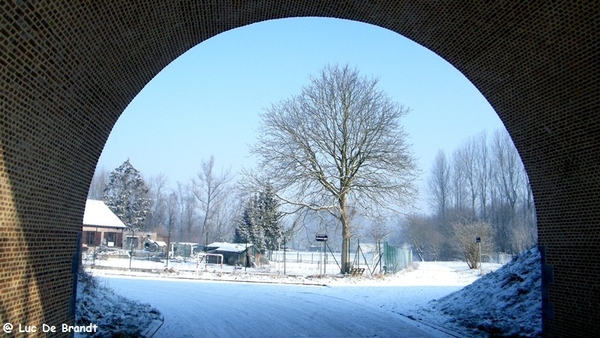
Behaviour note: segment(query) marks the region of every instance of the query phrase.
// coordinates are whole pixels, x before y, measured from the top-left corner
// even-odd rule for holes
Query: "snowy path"
[[[404,317],[397,313],[407,314],[433,298],[445,295],[460,288],[455,286],[431,286],[427,287],[405,286],[338,286],[326,287],[268,284],[237,283],[114,277],[104,277],[104,281],[117,292],[129,298],[149,303],[163,313],[165,320],[164,324],[155,337],[383,337],[449,337],[447,335]]]

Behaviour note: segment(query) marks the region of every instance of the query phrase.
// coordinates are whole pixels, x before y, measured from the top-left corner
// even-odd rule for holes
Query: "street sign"
[[[476,237],[476,242],[479,243],[481,242],[481,238],[480,237]]]
[[[328,240],[328,236],[326,235],[316,235],[315,240],[321,242],[326,242]]]

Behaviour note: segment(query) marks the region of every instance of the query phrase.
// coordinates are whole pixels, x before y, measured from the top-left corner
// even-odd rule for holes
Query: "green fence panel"
[[[385,269],[386,273],[395,273],[404,269],[412,265],[412,254],[411,250],[407,249],[400,249],[390,245],[387,241],[384,244],[384,261]]]

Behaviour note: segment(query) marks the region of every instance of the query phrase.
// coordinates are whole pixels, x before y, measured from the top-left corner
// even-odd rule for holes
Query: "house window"
[[[95,237],[95,232],[91,232],[87,231],[89,232],[85,232],[85,244],[90,245],[95,245],[95,241],[94,243]]]
[[[136,249],[137,249],[138,245],[138,239],[139,238],[135,237],[128,236],[127,239],[126,244],[127,248],[132,248],[132,242],[133,244],[133,248]]]
[[[107,244],[107,246],[112,247],[114,247],[116,243],[116,233],[112,232],[108,232],[110,233],[106,233],[106,237],[105,237]]]

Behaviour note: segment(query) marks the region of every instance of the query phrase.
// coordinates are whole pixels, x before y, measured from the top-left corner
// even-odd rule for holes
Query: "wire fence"
[[[331,251],[327,246],[325,251],[314,251],[310,252],[302,251],[273,251],[268,258],[269,263],[268,267],[270,271],[287,274],[316,274],[320,275],[325,274],[338,274],[341,270],[341,253]],[[385,242],[375,250],[371,249],[367,251],[359,244],[351,254],[351,273],[362,275],[367,274],[372,275],[398,272],[412,265],[412,253],[410,249],[400,249],[392,246]]]
[[[341,272],[341,253],[332,251],[327,246],[325,251],[273,251],[262,256],[252,268],[222,264],[212,264],[204,257],[171,257],[167,262],[166,257],[142,250],[136,250],[131,258],[126,250],[102,252],[92,249],[83,256],[83,265],[89,268],[130,270],[159,272],[169,268],[182,272],[196,273],[206,271],[236,272],[242,269],[258,273],[285,275],[335,275]],[[410,250],[399,249],[383,242],[376,251],[372,246],[365,251],[359,244],[351,253],[351,275],[372,275],[390,273],[395,273],[412,265],[412,254]]]

